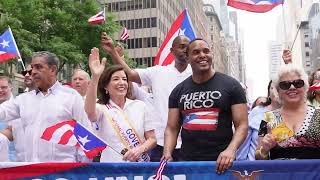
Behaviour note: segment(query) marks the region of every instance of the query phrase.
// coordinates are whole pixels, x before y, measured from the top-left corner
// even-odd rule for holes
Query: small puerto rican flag
[[[105,7],[103,10],[99,12],[95,15],[89,18],[88,21],[89,24],[96,24],[102,22],[106,21],[105,20]]]
[[[129,38],[128,29],[125,27],[124,26],[120,39],[123,40],[127,40]]]
[[[200,109],[195,109],[183,111],[183,123],[182,127],[185,129],[190,130],[204,130],[209,131],[216,130],[218,123],[219,112],[220,110],[216,108],[198,108]]]
[[[313,91],[320,90],[320,82],[318,82],[309,87],[309,91]]]

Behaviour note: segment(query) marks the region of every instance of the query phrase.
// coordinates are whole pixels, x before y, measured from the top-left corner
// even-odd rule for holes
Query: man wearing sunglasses
[[[46,141],[40,138],[45,129],[58,123],[72,119],[75,119],[90,129],[90,125],[84,110],[83,98],[73,89],[62,86],[57,80],[57,76],[59,64],[59,59],[55,54],[45,51],[33,53],[31,65],[32,69],[31,76],[37,88],[37,89],[20,95],[12,101],[8,101],[0,105],[0,120],[5,121],[9,121],[20,118],[25,131],[25,144],[29,147],[25,149],[26,157],[25,161],[30,162],[48,162],[53,161],[76,162],[77,154],[77,148],[54,144]]]
[[[7,137],[7,142],[8,140],[12,142],[10,145],[10,151],[9,153],[10,161],[14,161],[21,162],[25,161],[25,145],[24,140],[25,136],[24,133],[24,129],[22,126],[21,119],[16,119],[18,120],[11,121],[8,123],[8,127],[1,131],[0,133],[1,133]],[[25,70],[21,72],[24,77],[24,82],[25,88],[26,86],[25,92],[28,92],[36,89],[35,85],[31,77],[31,73],[32,69],[31,70],[31,65],[28,65],[26,69],[27,70]]]

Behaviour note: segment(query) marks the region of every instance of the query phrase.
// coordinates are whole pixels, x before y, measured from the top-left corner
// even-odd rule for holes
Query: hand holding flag
[[[68,120],[70,121],[65,121],[57,124],[46,129],[41,137],[43,139],[53,143],[70,146],[74,146],[81,147],[88,158],[92,158],[94,157],[108,146],[105,142],[91,132],[75,120]]]

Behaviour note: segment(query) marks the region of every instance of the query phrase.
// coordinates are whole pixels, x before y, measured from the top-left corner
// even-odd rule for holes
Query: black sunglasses
[[[24,77],[27,73],[28,73],[30,76],[32,72],[32,68],[31,70],[25,70],[21,72]]]
[[[287,90],[290,89],[291,85],[292,85],[296,88],[300,88],[304,86],[304,84],[305,84],[303,80],[299,79],[298,80],[288,81],[283,81],[279,83],[279,88],[283,90]]]

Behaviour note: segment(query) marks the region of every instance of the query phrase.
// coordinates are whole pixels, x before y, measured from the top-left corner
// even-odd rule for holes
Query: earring
[[[107,89],[106,89],[105,93],[108,94],[109,93]]]

